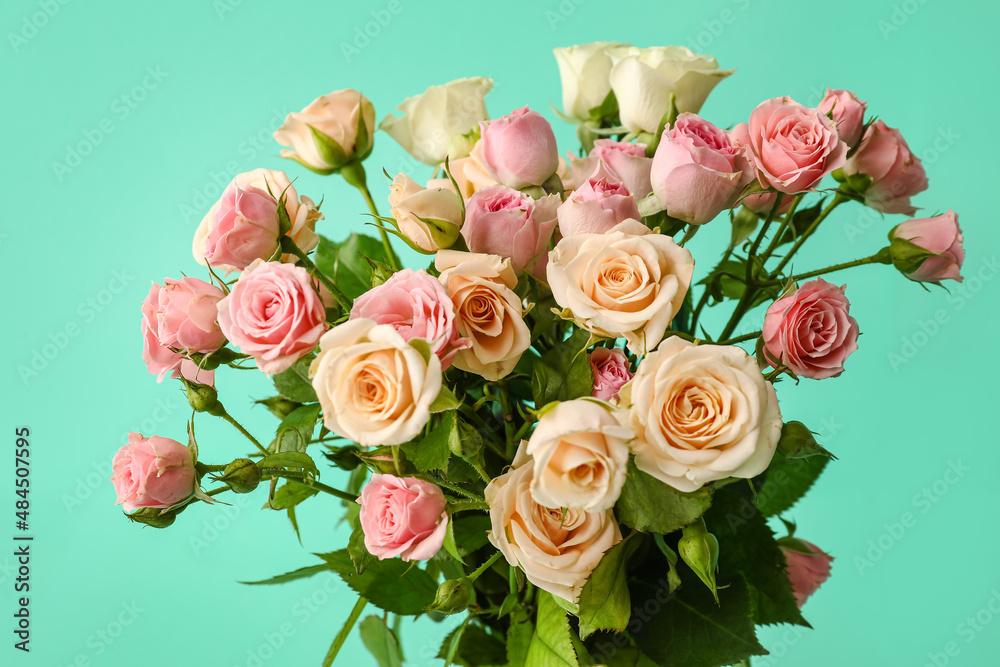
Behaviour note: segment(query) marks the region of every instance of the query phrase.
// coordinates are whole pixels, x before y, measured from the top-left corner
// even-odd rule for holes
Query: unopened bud
[[[447,580],[438,587],[433,603],[425,608],[426,611],[431,611],[446,615],[456,614],[466,610],[473,596],[473,584],[466,578],[454,580]]]
[[[788,421],[783,424],[777,448],[788,458],[807,458],[812,456],[821,455],[830,458],[835,458],[830,452],[817,443],[811,431],[803,423],[796,421]]]
[[[208,412],[213,415],[219,406],[217,390],[213,386],[189,381],[185,381],[187,399],[191,407],[197,412]]]
[[[716,537],[709,532],[702,518],[683,529],[682,536],[678,543],[678,551],[681,558],[695,573],[711,591],[718,605],[718,599],[715,575],[718,565],[719,545]]]
[[[233,491],[238,494],[249,493],[255,490],[261,479],[261,472],[257,465],[251,459],[241,458],[235,460],[228,464],[218,480],[225,483]]]
[[[141,523],[156,528],[165,528],[174,523],[177,514],[181,510],[175,511],[167,511],[163,509],[145,507],[137,510],[131,513],[125,513],[125,516],[131,521]]]
[[[449,441],[449,449],[455,455],[465,459],[478,456],[483,444],[481,433],[471,425],[463,421],[459,421],[458,438],[451,438]]]

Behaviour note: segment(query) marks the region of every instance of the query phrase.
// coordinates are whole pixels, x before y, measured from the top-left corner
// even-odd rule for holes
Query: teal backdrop
[[[646,45],[684,44],[739,70],[714,91],[702,114],[723,127],[742,122],[760,100],[786,94],[812,106],[827,86],[853,88],[878,116],[900,129],[926,166],[932,187],[915,200],[928,214],[955,208],[966,236],[965,283],[927,292],[883,265],[841,274],[864,334],[840,379],[779,384],[782,412],[811,426],[838,458],[806,499],[789,512],[803,536],[836,556],[832,578],[804,607],[815,630],[765,628],[760,635],[773,654],[754,665],[891,665],[983,667],[1000,664],[1000,579],[997,518],[1000,504],[996,325],[998,320],[997,130],[998,4],[936,0],[601,2],[594,0],[522,0],[491,4],[438,0],[354,2],[15,0],[1,8],[3,213],[0,231],[4,298],[3,467],[0,476],[0,611],[0,665],[261,667],[318,664],[354,602],[354,594],[333,577],[271,588],[238,584],[313,563],[312,553],[340,548],[348,539],[336,500],[320,497],[301,508],[301,545],[282,514],[262,511],[263,489],[225,506],[191,508],[168,530],[147,529],[124,520],[109,480],[111,457],[130,429],[182,439],[190,411],[175,382],[156,383],[140,361],[139,306],[153,280],[202,273],[190,252],[192,232],[231,175],[257,167],[283,168],[296,177],[299,191],[324,202],[319,232],[336,240],[363,228],[363,201],[337,177],[320,177],[281,159],[270,136],[285,114],[336,88],[356,87],[372,99],[380,119],[406,97],[455,78],[484,74],[496,80],[487,105],[494,116],[527,104],[552,120],[564,152],[575,148],[573,128],[558,121],[549,104],[562,98],[551,48],[603,39]],[[13,649],[14,429],[31,429],[32,638],[30,655]],[[826,223],[796,262],[805,271],[877,251],[895,222],[851,204]],[[262,374],[222,372],[217,382],[231,411],[262,437],[276,424],[253,400],[270,395]],[[427,177],[386,134],[379,132],[368,170],[377,201],[387,210],[381,168]],[[202,416],[197,429],[205,459],[223,463],[247,449],[227,424]],[[402,631],[408,665],[430,665],[448,625],[423,620]],[[714,262],[729,232],[719,219],[691,244],[703,268]],[[342,664],[373,665],[355,633],[344,646]],[[719,329],[724,313],[712,311],[708,329]],[[760,312],[751,314],[743,331],[759,328]]]

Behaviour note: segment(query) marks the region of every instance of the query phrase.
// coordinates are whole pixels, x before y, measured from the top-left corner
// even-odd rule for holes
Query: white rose
[[[378,126],[390,135],[412,156],[419,161],[434,166],[445,161],[448,156],[452,159],[468,156],[474,142],[468,135],[478,132],[479,122],[489,118],[484,99],[493,86],[492,79],[477,77],[456,80],[440,86],[431,86],[422,94],[408,98],[396,108],[403,114],[400,118],[389,113]]]
[[[392,216],[395,220],[401,234],[420,250],[426,253],[434,253],[441,249],[450,247],[458,238],[463,220],[462,202],[452,188],[440,187],[422,187],[404,174],[400,172],[393,180],[388,198]]]
[[[697,113],[714,87],[736,70],[719,70],[717,61],[711,56],[699,55],[682,46],[655,47],[643,49],[627,46],[608,49],[614,63],[610,73],[610,82],[617,98],[621,123],[630,131],[655,133],[664,114],[668,111],[670,94],[674,94],[678,112]]]
[[[485,497],[490,507],[491,528],[489,539],[503,554],[510,565],[520,567],[528,580],[538,587],[570,602],[576,602],[585,583],[605,552],[621,540],[621,533],[612,511],[590,512],[574,509],[549,509],[537,503],[530,492],[533,474],[530,462],[494,479],[486,486]]]
[[[429,346],[423,352],[408,342],[390,325],[377,325],[374,321],[364,318],[349,321],[331,329],[320,340],[320,353],[311,365],[310,375],[323,411],[324,423],[331,432],[364,446],[393,445],[405,443],[418,435],[430,419],[429,407],[442,388],[441,364],[437,356],[431,353]]]
[[[609,49],[630,46],[626,44],[600,41],[592,43],[553,49],[562,82],[563,112],[582,120],[587,119],[591,109],[601,106],[612,89],[609,77],[613,62],[608,52]]]
[[[632,428],[636,436],[632,444],[638,468],[683,492],[691,492],[712,481],[729,477],[749,478],[764,472],[772,458],[783,426],[774,388],[762,376],[753,357],[737,346],[697,345],[672,336],[640,362],[635,378],[621,390],[621,405],[627,408],[625,423]]]
[[[533,458],[534,475],[531,489],[534,500],[545,507],[556,508],[564,507],[594,511],[612,509],[625,481],[629,452],[628,442],[634,437],[631,430],[618,422],[606,403],[584,398],[560,403],[544,413],[529,440],[525,452]]]
[[[563,315],[597,336],[611,338],[624,337],[631,351],[641,356],[659,343],[688,291],[693,273],[694,261],[689,251],[680,247],[668,236],[652,233],[643,223],[627,219],[604,234],[580,234],[562,239],[549,254],[547,278],[555,300],[564,310]]]

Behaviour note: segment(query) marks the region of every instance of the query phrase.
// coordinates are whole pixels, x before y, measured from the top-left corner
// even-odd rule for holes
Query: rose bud
[[[890,252],[894,266],[911,280],[922,282],[935,282],[946,279],[962,282],[960,272],[965,256],[962,232],[959,226],[957,213],[949,209],[947,213],[929,218],[908,220],[898,225],[889,232]]]
[[[233,461],[226,466],[222,474],[216,480],[223,482],[234,492],[238,494],[250,493],[255,490],[261,479],[261,472],[257,465],[251,459],[241,458]]]
[[[549,242],[557,222],[557,209],[560,204],[559,195],[549,195],[536,200],[516,190],[504,187],[492,187],[476,192],[466,204],[466,219],[461,231],[469,250],[475,253],[491,254],[510,259],[512,267],[518,272],[533,271],[546,258]]]
[[[827,88],[826,95],[817,108],[822,113],[831,115],[841,139],[850,147],[854,147],[861,138],[864,127],[864,117],[867,107],[867,102],[861,101],[854,92],[845,90]]]
[[[607,49],[628,45],[601,41],[592,43],[552,49],[559,69],[562,87],[562,101],[564,113],[580,120],[587,120],[604,104],[611,90],[609,76],[613,62]]]
[[[282,149],[281,156],[295,161],[313,171],[322,174],[332,173],[351,162],[364,160],[372,150],[375,125],[375,111],[370,101],[360,92],[349,88],[321,96],[312,102],[300,112],[289,113],[283,125],[272,134],[277,142],[292,149]]]
[[[616,348],[597,347],[589,354],[589,361],[594,379],[592,396],[601,400],[617,402],[619,391],[633,376],[628,358],[623,350]]]
[[[682,536],[678,542],[678,553],[684,561],[710,590],[718,605],[716,579],[716,571],[718,567],[719,546],[717,538],[708,531],[703,518],[683,528]]]
[[[193,410],[197,412],[222,413],[218,408],[219,406],[217,390],[211,385],[187,381],[185,379],[184,384],[188,401]]]
[[[603,168],[599,167],[597,171],[570,195],[557,211],[557,216],[560,233],[564,237],[585,233],[605,233],[621,222],[628,219],[637,220],[641,217],[635,199],[624,184],[610,176]]]
[[[130,521],[143,524],[151,527],[160,529],[167,528],[175,522],[177,514],[185,508],[183,506],[176,511],[170,511],[163,509],[143,507],[125,515]]]
[[[364,534],[365,546],[369,552],[381,560],[399,556],[405,561],[428,560],[441,549],[449,521],[444,495],[436,485],[411,477],[401,477],[375,473],[366,485],[357,501],[361,506],[360,521]]]
[[[588,157],[600,160],[611,175],[623,182],[628,189],[637,200],[641,200],[653,192],[650,177],[652,159],[646,156],[646,145],[642,143],[621,142],[610,139],[599,139],[594,142],[594,146]]]
[[[127,443],[115,455],[112,462],[113,473],[110,479],[114,485],[118,498],[116,504],[121,504],[126,512],[132,512],[139,508],[170,508],[188,499],[194,494],[196,482],[195,465],[191,449],[174,440],[157,436],[146,437],[138,433],[130,432]]]
[[[240,186],[233,182],[226,189],[220,201],[220,206],[214,216],[206,239],[204,260],[212,266],[226,267],[227,270],[242,270],[256,259],[268,260],[277,256],[280,249],[280,227],[276,199],[266,191],[253,186]]]
[[[434,253],[441,249],[451,247],[458,238],[463,220],[462,213],[462,202],[453,190],[445,187],[424,188],[401,172],[392,182],[388,199],[390,204],[391,214],[401,234],[415,250],[429,254]]]
[[[465,611],[474,597],[474,587],[468,578],[453,580],[447,580],[438,586],[433,603],[425,608],[425,611],[431,611],[446,615],[451,615]]]
[[[928,181],[920,158],[913,154],[899,131],[886,125],[882,120],[878,120],[866,131],[860,147],[844,166],[844,174],[849,177],[860,174],[872,179],[860,192],[868,206],[884,213],[899,213],[912,216],[917,210],[910,202],[911,197],[927,189]]]
[[[797,538],[787,537],[778,541],[787,563],[787,572],[799,609],[803,606],[806,601],[830,576],[831,564],[834,559],[812,543]]]
[[[187,277],[180,280],[165,279],[163,286],[153,283],[150,291],[142,305],[142,321],[141,328],[144,340],[143,358],[150,372],[159,376],[159,381],[169,372],[176,378],[184,369],[180,368],[188,353],[208,354],[225,345],[226,339],[218,323],[218,304],[225,295],[220,289],[199,279]],[[200,382],[211,384],[213,376],[206,371]],[[200,373],[185,373],[192,379]]]
[[[653,159],[650,175],[654,194],[661,207],[670,216],[695,225],[703,224],[710,221],[723,210],[732,207],[738,194],[752,178],[747,162],[740,149],[734,146],[727,132],[693,114],[680,114],[672,127],[665,129]]]
[[[844,360],[857,349],[858,323],[849,313],[850,303],[844,294],[846,286],[838,287],[818,278],[804,284],[790,294],[775,301],[766,311],[762,332],[766,359],[772,366],[783,365],[800,377],[823,379],[840,375],[844,370]]]
[[[551,125],[539,113],[523,107],[497,119],[480,122],[482,140],[478,147],[480,153],[479,158],[488,171],[502,184],[512,188],[521,188],[532,185],[540,186],[555,173],[559,165],[558,149]]]

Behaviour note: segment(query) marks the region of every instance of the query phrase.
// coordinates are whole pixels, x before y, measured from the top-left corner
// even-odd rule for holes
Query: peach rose
[[[328,174],[342,167],[349,162],[365,159],[372,149],[374,140],[375,120],[374,107],[366,96],[353,89],[344,89],[318,97],[301,111],[288,114],[284,123],[272,134],[278,143],[291,149],[282,149],[281,157],[293,160],[317,173]]]
[[[438,187],[423,188],[402,172],[395,177],[390,187],[389,200],[391,214],[397,225],[400,232],[415,249],[427,253],[434,253],[441,249],[450,247],[458,238],[463,221],[462,202],[452,188]]]

